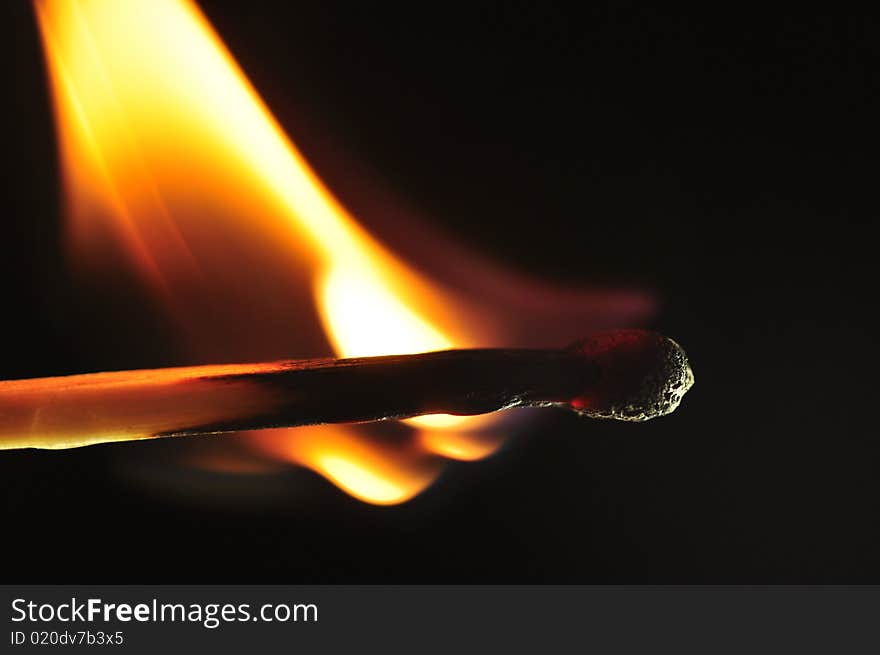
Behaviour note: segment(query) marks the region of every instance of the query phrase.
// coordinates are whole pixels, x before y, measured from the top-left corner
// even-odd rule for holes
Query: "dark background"
[[[878,24],[867,18],[758,13],[671,14],[615,2],[575,11],[546,3],[392,8],[369,3],[204,1],[202,6],[278,119],[344,202],[351,169],[340,168],[339,147],[437,220],[447,232],[523,271],[563,283],[630,282],[658,289],[664,304],[653,326],[677,338],[690,353],[698,383],[674,416],[640,426],[590,422],[556,412],[485,462],[453,466],[439,483],[405,506],[377,509],[354,500],[309,472],[261,483],[301,487],[285,501],[212,504],[155,492],[116,466],[116,445],[68,451],[0,452],[6,582],[75,582],[880,582],[880,450],[876,430],[875,242],[871,225],[876,219]],[[0,237],[3,348],[0,377],[14,378],[120,367],[133,363],[102,336],[132,324],[77,289],[68,277],[59,238],[61,213],[53,127],[40,46],[29,3],[2,3],[5,84],[3,228]],[[169,464],[166,481],[195,487],[217,484],[210,473],[177,471]],[[150,344],[149,317],[141,317],[141,334],[119,336]],[[145,456],[162,445],[138,444]],[[242,499],[255,492],[239,481]]]

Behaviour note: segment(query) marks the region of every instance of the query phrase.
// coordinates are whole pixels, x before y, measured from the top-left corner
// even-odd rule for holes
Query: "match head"
[[[671,413],[677,408],[683,396],[693,384],[694,378],[685,353],[675,341],[654,332],[636,329],[620,329],[597,334],[574,343],[568,350],[582,355],[600,370],[600,379],[582,394],[569,402],[575,411],[593,418],[604,418],[628,421],[644,421]]]

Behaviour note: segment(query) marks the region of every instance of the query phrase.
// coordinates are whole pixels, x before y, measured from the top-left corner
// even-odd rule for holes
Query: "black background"
[[[874,221],[876,217],[878,24],[864,16],[835,17],[749,11],[673,14],[617,2],[573,10],[544,3],[383,6],[366,3],[205,1],[203,8],[279,120],[344,202],[352,171],[339,163],[339,146],[458,238],[528,273],[565,283],[636,282],[658,290],[664,302],[654,327],[679,339],[691,356],[698,383],[674,416],[640,426],[589,423],[559,412],[485,462],[454,466],[439,483],[405,506],[378,508],[359,503],[308,472],[293,476],[301,489],[286,501],[210,504],[157,494],[118,470],[112,445],[60,452],[25,451],[0,453],[6,580],[24,582],[880,582],[880,451],[875,424]],[[68,279],[59,236],[61,215],[54,133],[39,41],[29,2],[2,3],[5,82],[3,227],[0,238],[3,340],[0,376],[11,378],[143,365],[149,348],[129,358],[105,338],[118,324],[131,331],[131,321],[81,294]],[[123,338],[149,345],[152,326],[141,316],[141,334]],[[186,473],[185,485],[215,484],[208,473]],[[138,444],[145,456],[162,445]]]

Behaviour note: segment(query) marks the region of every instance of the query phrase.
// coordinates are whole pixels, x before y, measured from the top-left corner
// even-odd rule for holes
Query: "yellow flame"
[[[441,462],[437,456],[426,456],[424,451],[410,444],[402,444],[398,442],[364,438],[347,426],[331,425],[294,430],[266,430],[254,433],[253,439],[263,452],[285,460],[305,463],[351,495],[365,501],[383,505],[403,502],[411,498],[430,484],[441,472]]]
[[[70,246],[84,267],[110,271],[121,244],[137,271],[188,333],[194,359],[306,356],[317,354],[295,338],[316,317],[304,307],[297,285],[307,279],[324,331],[337,354],[348,356],[410,353],[477,344],[463,312],[452,311],[453,298],[402,263],[360,227],[316,176],[279,126],[198,8],[189,0],[34,0],[53,88],[70,226]],[[484,426],[487,421],[435,415],[411,420],[412,425],[432,428],[404,460],[392,456],[354,427],[314,428],[283,436],[273,432],[275,454],[311,467],[358,498],[378,503],[400,502],[421,491],[438,473],[434,453],[468,460],[489,453],[495,446],[454,433],[445,441],[442,428]],[[279,441],[291,441],[292,447],[275,449]],[[265,434],[255,442],[266,445]]]
[[[318,294],[327,330],[337,352],[345,356],[367,356],[421,352],[451,348],[453,342],[405,304],[377,279],[370,271],[351,266],[339,265],[327,272],[320,280]]]

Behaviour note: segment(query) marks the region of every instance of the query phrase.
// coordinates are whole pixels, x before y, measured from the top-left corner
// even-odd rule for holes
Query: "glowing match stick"
[[[518,350],[510,349],[454,350],[421,354],[347,359],[302,360],[255,364],[219,365],[115,372],[0,382],[0,449],[27,448],[67,448],[107,442],[329,423],[360,422],[403,418],[426,414],[480,414],[517,406],[562,406],[592,417],[642,421],[671,413],[694,381],[684,351],[673,341],[655,333],[639,330],[619,330],[595,335],[562,350]]]

